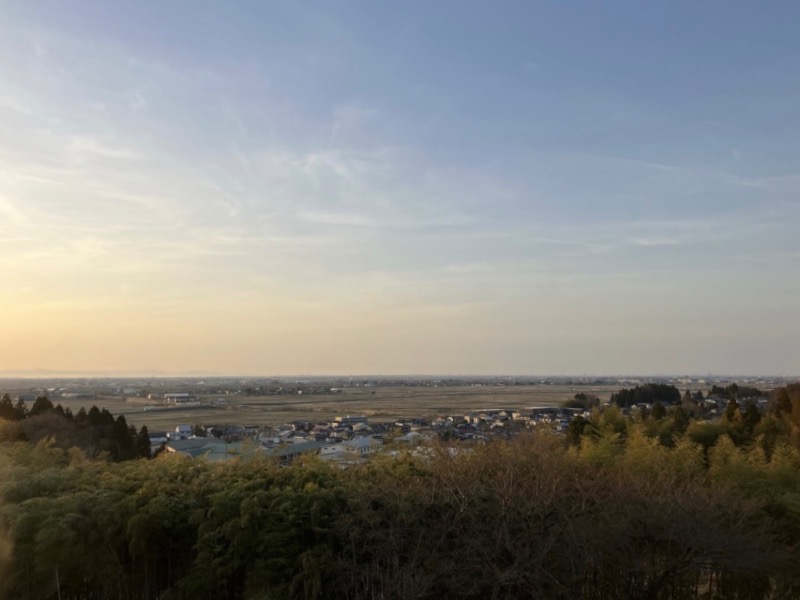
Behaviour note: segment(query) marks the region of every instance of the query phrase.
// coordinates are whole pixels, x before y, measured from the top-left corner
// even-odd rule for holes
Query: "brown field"
[[[272,426],[296,420],[327,421],[338,415],[367,415],[374,422],[386,422],[404,418],[459,414],[483,409],[500,408],[517,409],[534,406],[553,406],[571,398],[578,392],[597,394],[604,401],[621,386],[513,385],[447,387],[376,387],[346,388],[341,393],[271,396],[200,396],[202,406],[153,409],[165,406],[142,398],[126,398],[119,396],[100,396],[94,400],[59,398],[53,400],[76,412],[83,406],[88,407],[94,404],[116,415],[123,414],[130,423],[138,427],[146,424],[150,430],[172,429],[179,423],[210,425],[225,424]],[[221,397],[225,398],[226,406],[216,406],[213,402]]]

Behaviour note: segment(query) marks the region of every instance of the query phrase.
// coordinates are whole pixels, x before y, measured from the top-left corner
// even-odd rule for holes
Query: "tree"
[[[674,430],[676,434],[681,435],[686,431],[690,423],[690,418],[686,411],[682,405],[678,405],[671,410],[671,415],[674,422]]]
[[[87,414],[89,424],[95,428],[101,427],[105,422],[105,421],[101,412],[95,404],[90,409]]]
[[[27,405],[24,400],[20,397],[15,407],[15,409],[18,415],[18,419],[22,419],[26,417],[28,413]]]
[[[570,445],[576,446],[580,446],[581,438],[584,434],[587,428],[591,428],[591,422],[583,417],[581,416],[575,416],[569,423],[566,434],[567,440]]]
[[[738,420],[740,415],[738,402],[734,399],[729,400],[729,401],[725,411],[725,417],[728,422],[732,423]]]
[[[29,416],[35,416],[48,413],[54,410],[54,407],[51,401],[45,396],[39,396],[35,401],[29,412]]]
[[[131,433],[124,416],[120,415],[113,423],[111,433],[111,440],[113,444],[113,451],[117,460],[128,460],[136,457],[137,453],[134,447],[134,441],[132,438]]]
[[[164,454],[168,454],[167,444],[163,441],[158,448],[152,454],[152,458],[156,458],[161,455]]]
[[[660,401],[656,400],[652,407],[651,416],[654,420],[663,420],[666,416],[666,410]]]
[[[742,423],[747,432],[751,434],[761,420],[761,414],[754,402],[748,402],[747,406],[742,416]]]
[[[600,399],[595,394],[587,394],[582,392],[574,395],[573,399],[562,402],[562,406],[569,408],[575,408],[589,410],[600,405]]]
[[[136,438],[136,449],[139,457],[150,459],[152,456],[150,438],[147,426],[143,425],[140,430]]]
[[[32,443],[36,443],[42,440],[50,439],[57,447],[66,448],[81,445],[82,440],[77,434],[74,424],[51,411],[40,414],[32,415],[19,422],[27,440]]]
[[[729,425],[718,421],[714,422],[693,421],[687,429],[686,435],[691,442],[699,445],[706,451],[715,445],[720,437],[726,434]]]
[[[10,395],[6,393],[0,399],[0,418],[9,421],[16,421],[21,418],[12,401]]]
[[[599,419],[596,419],[601,435],[618,435],[624,437],[627,433],[627,428],[628,424],[627,420],[619,408],[613,406],[609,406],[600,413]]]
[[[642,386],[637,386],[632,389],[623,389],[611,395],[611,402],[622,408],[629,407],[639,404],[645,403],[652,404],[659,400],[664,405],[672,405],[681,402],[681,396],[679,390],[672,385],[656,383],[649,383]]]

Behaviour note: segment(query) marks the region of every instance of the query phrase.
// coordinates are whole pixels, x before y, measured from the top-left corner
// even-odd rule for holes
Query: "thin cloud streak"
[[[271,15],[255,37],[223,7],[219,17],[237,39],[200,44],[191,18],[182,32],[116,31],[126,12],[142,10],[126,3],[104,27],[54,6],[51,15],[17,5],[0,31],[0,216],[7,228],[0,244],[0,289],[10,291],[2,315],[44,336],[46,325],[63,332],[62,346],[87,326],[89,344],[75,354],[99,366],[122,322],[133,346],[129,359],[146,361],[146,346],[159,339],[186,358],[183,367],[237,371],[235,361],[263,352],[271,360],[241,370],[326,371],[325,353],[341,344],[340,358],[349,371],[487,371],[664,370],[684,364],[682,334],[698,342],[691,358],[702,372],[708,353],[745,318],[761,324],[766,340],[797,332],[797,288],[790,280],[800,249],[791,227],[800,217],[796,168],[740,125],[742,116],[722,110],[714,123],[677,96],[666,106],[643,85],[660,86],[645,74],[617,71],[627,64],[603,38],[592,45],[615,66],[602,81],[583,69],[579,46],[554,55],[548,31],[516,38],[528,56],[548,56],[548,61],[527,61],[523,78],[507,74],[509,64],[520,66],[519,53],[499,40],[474,57],[469,30],[453,31],[443,54],[426,29],[410,23],[401,37],[377,40],[367,21],[326,6],[313,11],[249,5],[241,10]],[[653,331],[665,337],[665,364],[644,365]],[[286,361],[258,340],[272,336],[293,339]],[[737,337],[739,346],[764,347],[755,325]],[[220,367],[216,339],[235,349]],[[783,300],[773,302],[741,289],[751,285]],[[794,358],[765,353],[763,363],[790,364]],[[558,8],[540,7],[544,20],[563,18]],[[170,321],[187,341],[166,340]],[[154,331],[147,344],[133,333],[135,328]],[[445,16],[429,6],[431,23]],[[606,343],[617,349],[604,363]],[[800,126],[787,119],[787,131],[796,133]],[[575,351],[585,332],[588,349]],[[55,350],[43,357],[59,366]]]

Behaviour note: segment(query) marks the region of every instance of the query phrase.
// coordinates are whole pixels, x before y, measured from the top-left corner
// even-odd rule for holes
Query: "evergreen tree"
[[[761,415],[755,403],[749,402],[742,416],[742,423],[748,433],[752,433],[755,428],[761,420]]]
[[[671,414],[674,423],[673,428],[675,433],[679,435],[683,435],[690,424],[690,417],[681,404],[672,409]]]
[[[666,410],[660,401],[656,400],[652,407],[651,416],[654,420],[661,420],[666,417]]]
[[[581,416],[575,416],[569,423],[566,434],[567,440],[570,445],[576,446],[580,446],[581,438],[588,427],[591,427],[591,422],[583,417]]]
[[[94,428],[101,427],[105,421],[100,411],[94,404],[90,409],[87,414],[89,424]]]
[[[20,397],[15,407],[18,416],[18,420],[25,418],[28,414],[27,406],[23,399]]]
[[[168,454],[167,445],[165,442],[162,442],[152,455],[152,458],[156,458],[161,455],[164,454]]]
[[[10,395],[6,393],[0,399],[0,419],[11,421],[16,421],[20,419],[20,416],[11,399]]]
[[[151,446],[149,434],[147,426],[143,425],[136,437],[136,450],[139,457],[150,459],[152,455],[151,450]]]
[[[672,405],[681,402],[681,396],[679,390],[672,385],[656,383],[649,383],[642,386],[637,386],[632,389],[623,389],[611,395],[611,402],[620,407],[630,407],[638,404],[645,403],[652,404],[659,400],[664,405]]]
[[[113,452],[117,460],[128,460],[136,457],[136,453],[134,447],[134,441],[124,416],[120,414],[111,426],[111,436],[110,436]]]
[[[725,412],[725,417],[728,422],[732,423],[738,420],[739,415],[740,417],[739,408],[739,404],[735,399],[731,399],[728,403]]]
[[[48,413],[54,410],[54,407],[51,401],[45,396],[38,396],[35,401],[29,412],[29,416],[35,416]]]

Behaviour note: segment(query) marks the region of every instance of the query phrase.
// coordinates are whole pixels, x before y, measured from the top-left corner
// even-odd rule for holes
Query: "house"
[[[173,435],[172,433],[171,439],[176,440],[184,440],[192,437],[192,429],[191,425],[185,424],[179,424],[175,429]]]
[[[364,422],[360,422],[354,424],[352,428],[353,432],[372,432],[372,428],[368,424]]]
[[[362,423],[367,424],[368,419],[365,415],[353,416],[348,415],[346,416],[338,416],[334,418],[334,421],[331,425],[335,427],[338,426],[351,427],[358,423]]]
[[[193,394],[189,393],[164,393],[163,399],[168,403],[179,404],[183,404],[197,402],[197,398]]]
[[[241,456],[247,451],[241,442],[237,442],[227,443],[223,441],[212,438],[196,438],[176,440],[171,441],[167,446],[167,451],[184,455],[194,459],[201,458],[212,461],[221,461]],[[251,447],[249,452],[255,451]]]
[[[256,440],[260,431],[260,427],[255,425],[248,425],[250,426],[245,426],[241,428],[241,434],[243,438],[247,438]]]
[[[365,436],[346,441],[326,444],[321,449],[320,453],[322,458],[328,460],[351,460],[355,458],[361,458],[379,451],[383,445],[381,441],[371,436]]]
[[[380,450],[383,442],[371,436],[366,436],[353,439],[342,443],[342,446],[344,446],[345,452],[356,455],[361,456],[374,453]]]
[[[319,454],[325,444],[314,441],[291,444],[283,447],[278,447],[270,449],[262,449],[266,456],[275,458],[283,464],[287,464],[303,455],[314,454]]]
[[[418,431],[412,431],[402,436],[397,438],[397,441],[411,444],[415,444],[420,442],[423,436]]]
[[[161,443],[165,443],[169,441],[169,436],[167,432],[158,431],[156,432],[149,432],[149,438],[151,446],[158,447]]]

